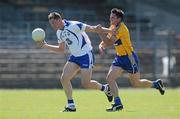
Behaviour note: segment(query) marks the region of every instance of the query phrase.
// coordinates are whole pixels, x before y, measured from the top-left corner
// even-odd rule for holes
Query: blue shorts
[[[113,66],[117,66],[120,67],[129,73],[133,73],[133,74],[139,71],[138,60],[138,59],[137,55],[133,52],[131,56],[126,55],[124,56],[118,56],[117,54],[113,62],[112,63]]]
[[[88,69],[93,67],[94,63],[94,56],[92,52],[91,50],[90,52],[82,56],[76,57],[72,55],[71,54],[68,60],[70,62],[72,62],[80,66],[80,68],[88,68]]]

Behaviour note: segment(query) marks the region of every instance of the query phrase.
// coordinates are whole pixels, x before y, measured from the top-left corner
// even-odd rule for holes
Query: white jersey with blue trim
[[[85,31],[86,25],[86,24],[76,21],[70,21],[64,20],[64,29],[62,30],[57,30],[56,34],[59,40],[58,39],[58,43],[60,43],[65,42],[69,49],[72,55],[77,56],[81,56],[87,54],[90,50],[91,52],[92,48],[91,41],[90,41],[88,36]]]

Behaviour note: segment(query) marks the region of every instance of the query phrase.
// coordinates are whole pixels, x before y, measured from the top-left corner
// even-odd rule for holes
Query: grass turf
[[[0,90],[0,119],[180,119],[180,89],[167,89],[165,95],[161,96],[159,92],[154,89],[143,90],[135,89],[120,89],[120,93],[121,99],[124,105],[124,110],[117,112],[106,112],[105,109],[109,107],[111,103],[108,102],[105,96],[102,92],[93,90],[74,90],[73,94],[77,110],[77,112],[73,113],[63,113],[58,111],[63,109],[66,104],[66,99],[63,90]]]

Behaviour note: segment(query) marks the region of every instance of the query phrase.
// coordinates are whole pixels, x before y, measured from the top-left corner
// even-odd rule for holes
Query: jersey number
[[[66,41],[68,45],[71,45],[72,43],[72,41],[68,38],[67,37]]]

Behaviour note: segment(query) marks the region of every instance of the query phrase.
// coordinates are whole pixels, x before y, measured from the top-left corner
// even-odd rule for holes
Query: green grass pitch
[[[159,92],[154,89],[142,90],[144,89],[120,89],[120,93],[124,107],[124,111],[114,112],[106,112],[105,109],[112,105],[107,100],[103,92],[92,90],[74,90],[73,94],[74,98],[76,104],[77,112],[69,113],[58,112],[63,109],[66,103],[66,99],[63,90],[54,89],[56,90],[0,90],[0,119],[180,119],[180,89],[167,89],[165,95],[163,96],[160,95]]]

